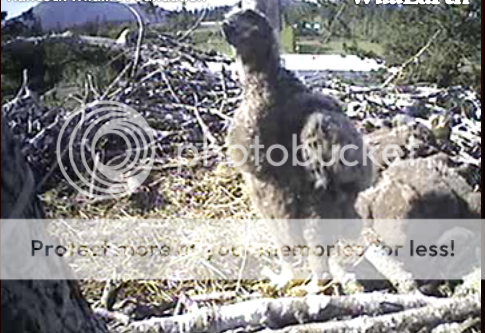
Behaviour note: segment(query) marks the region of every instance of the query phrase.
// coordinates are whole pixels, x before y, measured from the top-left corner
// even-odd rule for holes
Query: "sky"
[[[1,0],[1,11],[8,11],[8,19],[16,16],[27,10],[42,1],[29,1],[7,0]],[[206,6],[213,7],[225,5],[232,5],[238,2],[238,0],[187,0],[187,8],[190,9],[208,7]],[[171,10],[180,8],[182,1],[180,0],[154,0],[155,4],[167,9]]]

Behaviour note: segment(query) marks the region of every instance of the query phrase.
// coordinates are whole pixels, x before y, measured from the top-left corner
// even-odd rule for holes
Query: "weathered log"
[[[397,312],[407,309],[413,309],[435,304],[450,303],[445,299],[441,299],[419,295],[396,295],[375,293],[339,297],[321,296],[311,296],[304,298],[261,299],[224,306],[212,309],[203,308],[192,313],[164,318],[153,318],[133,323],[129,326],[135,332],[168,332],[172,333],[185,332],[221,332],[229,330],[252,327],[253,328],[268,327],[276,329],[291,325],[313,322],[324,322],[332,320],[341,320],[351,317],[380,315]]]
[[[411,274],[402,268],[403,264],[390,256],[386,256],[383,252],[383,250],[372,244],[365,253],[365,258],[382,274],[388,279],[398,292],[403,293],[408,293],[417,292],[418,286]]]
[[[116,42],[116,40],[108,38],[78,35],[67,32],[62,34],[55,34],[37,37],[20,37],[2,44],[2,53],[11,52],[30,52],[37,47],[48,44],[61,44],[70,45],[74,47],[77,45],[82,46],[86,46],[101,47],[121,51],[125,50],[127,46]]]
[[[322,323],[299,325],[289,327],[279,330],[265,330],[260,332],[269,333],[318,333],[322,332],[329,333],[339,333],[380,332],[394,332],[398,333],[427,332],[434,328],[443,324],[466,320],[470,318],[478,318],[481,314],[481,300],[479,294],[465,298],[440,299],[437,303],[420,308],[374,317],[363,316],[355,319]]]

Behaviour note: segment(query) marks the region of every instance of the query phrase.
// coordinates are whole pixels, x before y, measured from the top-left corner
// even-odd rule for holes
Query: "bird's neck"
[[[245,93],[255,94],[254,93],[264,96],[269,94],[276,89],[279,72],[281,71],[280,58],[278,53],[270,56],[264,61],[248,61],[245,59],[238,58],[240,77]]]
[[[272,105],[276,102],[282,102],[290,98],[291,99],[294,94],[303,92],[307,89],[295,75],[284,68],[280,61],[279,54],[274,60],[267,62],[267,66],[253,66],[243,61],[239,61],[240,67],[239,73],[246,100],[251,100],[261,106],[267,104]]]

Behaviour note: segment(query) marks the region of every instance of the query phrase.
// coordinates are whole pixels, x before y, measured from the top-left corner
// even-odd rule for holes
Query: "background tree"
[[[401,65],[418,53],[432,38],[439,31],[439,35],[424,52],[403,74],[400,82],[406,84],[412,84],[424,82],[435,83],[440,86],[463,85],[473,87],[477,92],[481,92],[481,1],[473,1],[468,5],[448,5],[443,2],[439,5],[422,5],[418,6],[406,5],[401,6],[393,5],[376,5],[371,2],[367,5],[357,5],[354,1],[338,2],[326,0],[317,1],[318,11],[324,28],[323,41],[328,42],[330,38],[325,38],[325,35],[338,38],[344,38],[348,40],[345,46],[347,53],[383,59],[388,66]],[[358,46],[357,41],[378,42],[384,50],[383,54],[363,49]],[[339,11],[345,5],[344,10]]]
[[[440,86],[445,86],[461,84],[470,85],[479,91],[480,80],[475,79],[479,71],[479,64],[481,57],[481,1],[473,1],[470,5],[454,6],[443,4],[430,6],[408,6],[403,10],[397,10],[389,22],[384,45],[386,62],[390,65],[396,65],[401,64],[418,52],[436,32],[440,30],[440,35],[419,60],[404,77],[407,82],[414,83],[423,81],[436,83]]]

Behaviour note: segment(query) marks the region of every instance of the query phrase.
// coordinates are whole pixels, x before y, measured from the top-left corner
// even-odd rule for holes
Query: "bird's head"
[[[227,41],[231,45],[236,49],[237,54],[241,59],[245,65],[253,66],[254,65],[263,66],[263,68],[271,62],[279,58],[277,38],[273,29],[264,15],[256,11],[248,9],[234,13],[227,18],[223,24],[223,31]]]

